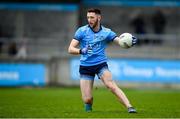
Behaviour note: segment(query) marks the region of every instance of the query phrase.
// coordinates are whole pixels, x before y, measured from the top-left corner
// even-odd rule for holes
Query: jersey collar
[[[87,26],[95,33],[97,33],[101,31],[102,29],[102,25],[100,23],[100,29],[98,31],[94,31],[92,27],[89,25]]]

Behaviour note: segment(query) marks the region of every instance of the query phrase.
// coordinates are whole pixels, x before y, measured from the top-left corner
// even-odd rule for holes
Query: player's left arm
[[[107,38],[111,40],[109,41],[112,41],[116,43],[118,45],[120,45],[121,40],[120,37],[118,37],[116,33],[110,30],[110,31]],[[132,39],[133,39],[132,42],[132,46],[136,44],[137,42],[137,38],[133,36]]]
[[[120,37],[115,37],[113,41],[115,43],[118,45],[120,45],[120,41],[121,41]],[[137,45],[137,38],[134,36],[132,36],[132,45],[133,47],[136,43]]]
[[[118,45],[119,45],[120,38],[119,37],[115,37],[113,41],[115,43]]]
[[[108,40],[113,42],[118,45],[119,45],[119,43],[120,39],[114,31],[110,30],[109,29],[108,37],[106,38],[110,39]]]

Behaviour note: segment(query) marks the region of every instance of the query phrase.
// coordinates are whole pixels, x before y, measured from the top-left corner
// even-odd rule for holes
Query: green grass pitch
[[[94,89],[93,93],[94,99],[93,112],[89,113],[84,112],[83,104],[81,99],[80,88],[0,88],[0,118],[40,118],[38,117],[46,118],[77,118],[180,118],[180,90],[164,89],[159,90],[153,89],[154,90],[146,89],[123,89],[138,112],[137,114],[128,114],[126,109],[120,104],[115,96],[108,90],[104,88]]]

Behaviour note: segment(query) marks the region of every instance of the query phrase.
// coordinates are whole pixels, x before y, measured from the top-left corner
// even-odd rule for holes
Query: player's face
[[[87,18],[89,25],[93,28],[97,27],[98,23],[99,25],[100,19],[100,15],[98,15],[92,12],[88,12],[87,14]]]

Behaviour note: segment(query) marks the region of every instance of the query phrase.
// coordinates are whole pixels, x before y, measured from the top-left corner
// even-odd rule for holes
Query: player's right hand
[[[84,55],[87,54],[88,48],[89,47],[85,47],[85,48],[80,49],[80,54]]]
[[[81,49],[80,50],[80,54],[84,55],[89,54],[93,53],[92,52],[92,48],[90,48],[87,44],[86,47],[85,47]]]

